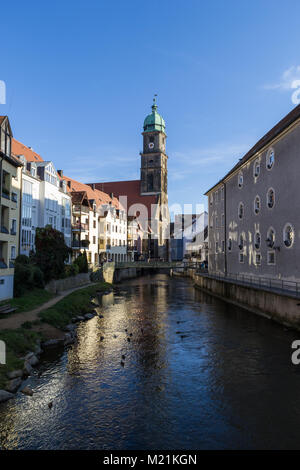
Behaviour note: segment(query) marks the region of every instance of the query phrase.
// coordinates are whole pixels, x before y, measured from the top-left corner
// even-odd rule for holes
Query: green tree
[[[35,256],[35,262],[43,272],[46,283],[52,279],[58,279],[63,275],[65,267],[65,262],[68,260],[71,250],[65,243],[63,234],[49,225],[44,228],[37,228],[35,242],[36,249]]]
[[[85,251],[79,255],[74,261],[74,264],[77,264],[79,268],[79,272],[82,273],[87,273],[88,271],[88,263],[86,253]]]

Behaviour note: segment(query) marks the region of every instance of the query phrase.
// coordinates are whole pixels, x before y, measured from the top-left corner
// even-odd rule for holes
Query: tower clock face
[[[153,149],[154,147],[154,143],[152,142],[151,141],[148,145],[149,149]]]

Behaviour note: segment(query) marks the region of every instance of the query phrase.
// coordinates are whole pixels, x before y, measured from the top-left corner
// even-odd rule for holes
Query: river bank
[[[96,309],[97,305],[95,298],[102,293],[107,292],[111,289],[111,285],[104,282],[98,282],[87,286],[73,289],[52,299],[30,312],[16,313],[7,318],[0,320],[0,340],[4,341],[6,348],[6,364],[0,366],[0,402],[11,399],[20,388],[23,381],[33,372],[33,368],[39,363],[39,358],[45,349],[56,346],[66,346],[75,342],[76,338],[76,325],[81,321],[86,321],[94,317],[98,313]]]

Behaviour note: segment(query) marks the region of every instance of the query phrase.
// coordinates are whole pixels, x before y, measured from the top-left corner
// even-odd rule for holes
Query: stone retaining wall
[[[86,285],[91,282],[90,281],[90,274],[88,273],[80,273],[80,274],[63,279],[55,280],[50,281],[45,287],[46,290],[52,293],[56,294],[63,291],[82,286]]]

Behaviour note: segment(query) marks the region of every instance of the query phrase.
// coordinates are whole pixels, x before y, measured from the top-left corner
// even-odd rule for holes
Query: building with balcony
[[[21,162],[12,155],[11,150],[12,133],[8,117],[6,116],[0,116],[0,206],[1,210],[0,215],[0,225],[1,229],[0,234],[0,300],[8,299],[13,297],[14,269],[14,260],[18,254],[19,238],[20,203],[21,181]]]
[[[116,261],[125,261],[127,253],[127,221],[125,211],[120,204],[117,198],[65,176],[63,178],[66,182],[69,193],[72,198],[72,247],[75,258],[85,250],[89,264],[97,265],[103,261],[109,260]]]
[[[22,201],[21,216],[20,239],[20,253],[28,256],[30,252],[35,250],[35,233],[37,227],[43,227],[50,225],[64,234],[65,242],[69,247],[71,244],[71,198],[67,190],[67,186],[61,175],[61,170],[57,171],[51,161],[46,161],[30,147],[28,147],[15,139],[12,139],[12,149],[13,155],[23,164],[22,173]]]

